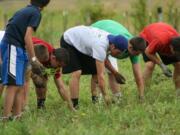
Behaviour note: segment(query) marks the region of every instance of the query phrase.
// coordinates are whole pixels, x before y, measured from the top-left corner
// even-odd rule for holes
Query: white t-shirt
[[[0,31],[0,43],[4,35],[5,31]]]
[[[106,57],[108,48],[109,46],[109,42],[107,36],[109,33],[99,29],[93,27],[87,26],[77,26],[72,28],[71,28],[67,30],[64,34],[64,40],[69,44],[76,48],[79,51],[84,54],[92,57],[100,61],[104,61]]]

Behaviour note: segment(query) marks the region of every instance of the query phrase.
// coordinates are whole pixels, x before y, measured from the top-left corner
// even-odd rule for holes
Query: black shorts
[[[71,73],[75,71],[80,70],[82,71],[82,75],[91,74],[97,74],[95,59],[89,56],[84,54],[79,51],[74,47],[73,46],[68,44],[64,39],[62,35],[60,42],[61,47],[67,49],[67,52],[68,50],[70,56],[70,60],[69,64],[64,67],[63,66],[62,73],[65,74]]]
[[[180,62],[180,57],[173,56],[169,56],[161,55],[159,54],[160,57],[162,61],[165,65],[173,64],[177,62]],[[151,61],[144,52],[143,55],[144,62],[146,62]]]

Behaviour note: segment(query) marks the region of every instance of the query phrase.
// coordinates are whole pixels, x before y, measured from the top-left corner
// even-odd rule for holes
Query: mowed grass
[[[24,112],[23,117],[20,121],[16,121],[5,123],[7,124],[0,123],[0,135],[46,135],[115,135],[180,135],[180,108],[179,101],[175,97],[175,92],[173,84],[171,80],[162,75],[158,67],[154,73],[152,82],[150,88],[146,90],[146,99],[144,103],[140,103],[137,98],[136,84],[135,85],[131,68],[131,65],[128,59],[119,62],[119,67],[121,71],[126,77],[127,81],[126,85],[121,86],[123,97],[120,104],[113,104],[107,108],[103,102],[95,105],[91,103],[90,84],[90,76],[84,76],[81,78],[80,97],[80,109],[74,113],[69,111],[66,105],[59,96],[54,84],[52,78],[49,79],[49,89],[47,95],[46,110],[36,110],[36,99],[34,89],[35,88],[31,85],[29,100],[28,110]],[[68,83],[69,80],[69,76],[64,76],[63,78],[65,83]],[[2,106],[3,97],[1,101],[0,100]]]

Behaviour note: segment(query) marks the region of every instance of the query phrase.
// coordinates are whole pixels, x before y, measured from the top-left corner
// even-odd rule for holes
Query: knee
[[[145,65],[146,69],[149,71],[153,71],[155,66],[156,65],[152,62],[147,62]]]
[[[82,71],[80,70],[73,72],[71,75],[72,78],[80,79],[80,78]]]
[[[98,83],[97,76],[98,75],[92,75],[92,80],[93,82]]]

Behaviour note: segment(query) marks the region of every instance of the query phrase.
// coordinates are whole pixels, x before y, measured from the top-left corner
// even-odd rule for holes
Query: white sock
[[[118,98],[122,97],[122,93],[120,92],[116,92],[118,93],[114,93],[113,96]]]

